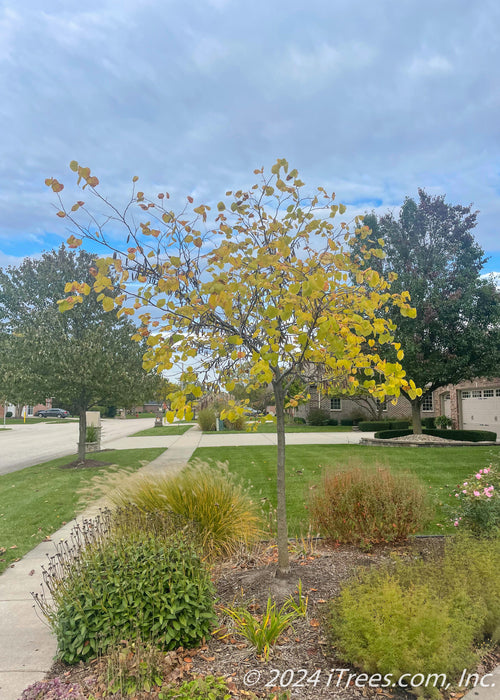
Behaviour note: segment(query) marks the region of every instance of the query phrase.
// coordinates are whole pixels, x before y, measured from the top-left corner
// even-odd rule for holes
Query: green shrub
[[[346,661],[356,664],[369,673],[392,673],[396,679],[402,672],[412,674],[445,673],[450,677],[477,663],[477,643],[489,638],[494,643],[500,639],[500,538],[489,540],[478,540],[470,536],[459,536],[446,543],[444,556],[440,559],[400,563],[361,573],[352,581],[346,583],[338,599],[331,604],[331,629],[332,639]]]
[[[306,422],[306,420],[304,418],[300,417],[294,417],[293,422],[296,424],[305,424]]]
[[[329,414],[327,411],[320,408],[311,408],[307,416],[307,421],[310,425],[321,426],[326,424],[329,418]]]
[[[198,416],[198,422],[199,426],[202,431],[216,431],[216,426],[217,414],[213,408],[206,408],[199,411]]]
[[[380,439],[390,439],[404,436],[413,434],[413,431],[409,429],[403,429],[399,430],[383,430],[375,433],[373,438]]]
[[[465,528],[477,536],[494,536],[500,533],[500,472],[491,464],[488,468],[480,469],[472,475],[455,489],[453,493],[455,499],[453,520],[455,527]]]
[[[233,420],[230,420],[227,418],[224,419],[224,426],[227,430],[231,430],[240,431],[245,430],[247,422],[246,420],[246,416],[239,416]]]
[[[340,421],[340,425],[343,426],[353,426],[354,424],[354,419],[346,418],[348,419],[341,419]]]
[[[407,420],[395,420],[390,422],[390,429],[393,430],[401,430],[408,429],[411,423]]]
[[[44,580],[53,602],[36,598],[57,637],[59,658],[69,664],[94,657],[122,639],[147,639],[163,650],[195,646],[208,635],[215,620],[213,603],[214,589],[194,547],[180,537],[172,538],[167,542],[151,536],[107,538],[90,544],[63,562],[59,561],[45,572]]]
[[[330,627],[336,649],[346,662],[354,664],[369,674],[392,674],[395,681],[401,674],[457,674],[465,668],[474,667],[479,657],[472,648],[484,621],[484,605],[462,592],[452,582],[446,597],[438,596],[432,586],[412,571],[416,580],[408,583],[399,581],[397,573],[382,569],[362,574],[343,588],[339,597],[331,607]],[[433,688],[427,688],[428,695],[440,696]]]
[[[7,419],[8,418],[12,418],[13,414],[11,411],[7,411],[5,415]]]
[[[330,419],[327,420],[327,425],[330,426],[336,426],[338,425],[338,421],[339,420],[330,418]]]
[[[445,439],[462,441],[477,442],[486,441],[495,442],[497,437],[496,433],[491,431],[469,430],[453,430],[423,429],[423,433],[427,434],[445,438]]]
[[[338,542],[355,544],[367,549],[377,543],[401,540],[424,526],[430,516],[426,490],[413,474],[393,473],[384,467],[378,466],[371,468],[361,467],[353,465],[340,470],[329,469],[324,475],[322,487],[313,492],[310,503],[310,509],[313,527],[318,529],[323,535]]]
[[[364,432],[370,431],[377,431],[390,429],[391,425],[389,421],[360,421],[358,425],[360,430]]]
[[[91,425],[86,428],[86,442],[89,443],[97,442],[99,438],[99,432],[97,427],[93,425]]]
[[[133,475],[123,482],[117,490],[109,495],[112,502],[121,507],[131,503],[146,512],[152,512],[165,510],[179,515],[196,525],[201,534],[203,550],[206,556],[215,557],[232,553],[243,544],[247,545],[257,540],[262,533],[262,517],[258,506],[252,499],[248,492],[228,470],[226,465],[220,464],[212,466],[202,462],[194,462],[177,474],[168,477],[160,474]]]
[[[430,417],[426,417],[421,419],[422,426],[429,429],[433,429],[436,427],[435,424],[435,418],[436,417],[432,416]]]
[[[217,678],[213,676],[207,676],[203,678],[196,678],[190,681],[185,681],[179,686],[175,686],[167,690],[164,690],[159,693],[158,700],[230,700],[233,696],[229,690],[225,679],[221,677]]]

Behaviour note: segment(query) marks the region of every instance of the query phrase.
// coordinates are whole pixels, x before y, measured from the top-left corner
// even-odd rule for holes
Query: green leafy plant
[[[426,561],[398,562],[374,570],[359,572],[354,579],[346,583],[337,599],[331,603],[329,624],[331,637],[337,650],[347,662],[354,663],[368,673],[393,673],[396,678],[402,673],[445,673],[450,678],[476,663],[479,656],[478,643],[486,639],[496,643],[500,638],[500,538],[489,540],[478,540],[469,535],[461,535],[446,543],[443,558],[432,558]]]
[[[166,690],[162,690],[158,695],[159,700],[230,700],[232,696],[224,679],[211,676],[207,676],[203,678],[196,678],[190,681],[183,682],[180,686],[176,686]]]
[[[159,648],[165,650],[194,646],[207,636],[215,620],[212,583],[193,545],[185,541],[182,535],[165,540],[140,533],[134,536],[113,536],[108,527],[109,518],[101,530],[88,524],[76,545],[63,544],[44,570],[44,588],[41,594],[34,594],[35,600],[57,637],[59,657],[69,664],[89,659],[104,651],[121,639],[134,639],[138,637],[150,640]]]
[[[477,536],[488,536],[497,535],[500,530],[500,474],[497,467],[491,465],[486,468],[480,469],[455,488],[453,495],[456,501],[454,515],[452,519],[454,526],[467,529]]]
[[[355,544],[366,549],[377,543],[403,540],[423,526],[429,518],[431,513],[427,500],[427,494],[424,487],[414,475],[403,473],[394,473],[381,465],[370,468],[358,466],[353,461],[350,466],[340,470],[326,470],[323,480],[322,487],[313,493],[310,502],[310,512],[313,525],[325,536],[338,542]]]
[[[204,554],[210,558],[230,554],[235,551],[242,545],[249,545],[258,539],[262,530],[262,518],[259,506],[254,502],[247,491],[228,470],[226,465],[220,464],[215,466],[200,462],[194,462],[175,476],[149,475],[131,476],[110,497],[115,504],[122,506],[132,503],[142,510],[148,512],[168,510],[183,517],[196,525],[201,535]]]
[[[118,693],[121,695],[135,695],[144,691],[149,693],[154,686],[162,687],[166,655],[153,645],[142,641],[138,638],[135,642],[123,641],[119,644],[110,648],[107,654],[107,689],[112,693]]]
[[[435,418],[435,424],[438,429],[445,429],[450,428],[454,425],[452,419],[445,415],[440,415]]]
[[[270,596],[267,601],[266,609],[262,616],[256,618],[246,607],[232,607],[222,608],[223,612],[230,616],[235,624],[237,632],[247,639],[255,648],[258,654],[264,654],[267,661],[270,650],[284,630],[288,628],[295,620],[306,615],[307,609],[307,598],[302,595],[302,585],[299,580],[298,589],[298,597],[297,601],[291,595],[279,609]]]

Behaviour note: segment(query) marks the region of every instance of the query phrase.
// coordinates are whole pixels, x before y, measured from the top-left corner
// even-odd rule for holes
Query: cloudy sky
[[[0,266],[57,246],[68,236],[63,222],[55,216],[53,195],[43,184],[47,176],[70,182],[69,161],[75,159],[98,175],[103,190],[115,198],[128,193],[132,176],[138,175],[144,192],[168,190],[178,197],[190,194],[206,204],[220,199],[225,190],[254,184],[253,169],[270,165],[279,157],[285,157],[312,189],[320,184],[335,192],[351,213],[396,210],[406,195],[416,196],[418,186],[446,196],[451,204],[473,204],[480,212],[475,235],[491,258],[486,269],[500,271],[500,140],[500,41],[500,4],[495,0],[266,0],[87,0],[83,3],[70,0],[0,0],[0,150]]]

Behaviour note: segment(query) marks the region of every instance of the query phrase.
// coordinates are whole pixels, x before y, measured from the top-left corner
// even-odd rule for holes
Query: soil
[[[339,679],[339,670],[350,666],[336,656],[326,634],[327,602],[339,592],[341,584],[353,574],[356,568],[380,565],[395,554],[401,557],[427,559],[442,554],[445,537],[417,537],[402,546],[381,546],[366,554],[351,546],[330,547],[322,541],[299,542],[294,545],[289,578],[280,579],[275,576],[277,555],[275,546],[263,544],[251,554],[224,564],[213,572],[219,601],[219,627],[205,644],[196,650],[170,652],[165,655],[162,676],[167,683],[178,683],[196,676],[221,675],[228,681],[232,700],[263,698],[306,700],[333,698],[337,700],[354,700],[384,697],[407,700],[416,698],[402,691],[361,687],[345,683],[345,676],[357,670],[353,668]],[[229,618],[224,615],[223,607],[244,602],[257,614],[263,611],[271,594],[278,607],[295,589],[300,579],[303,594],[308,596],[308,614],[285,631],[271,651],[268,660],[258,656],[246,640],[234,632]],[[84,689],[83,699],[91,694],[96,699],[157,700],[159,691],[126,695],[105,693],[106,659],[99,659],[92,662],[71,667],[57,662],[48,675],[49,679],[57,677],[66,685]],[[491,653],[484,660],[480,673],[486,673],[500,663],[500,653]],[[463,696],[463,692],[449,693],[444,696],[454,700]],[[290,695],[284,694],[285,686]]]
[[[61,469],[82,469],[93,468],[97,467],[108,466],[112,464],[112,462],[105,462],[100,460],[90,459],[86,459],[83,462],[76,460],[66,464],[59,467]]]

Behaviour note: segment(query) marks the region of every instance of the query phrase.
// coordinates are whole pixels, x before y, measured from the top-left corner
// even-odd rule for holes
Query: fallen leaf
[[[320,626],[320,622],[316,619],[311,619],[309,624],[310,624],[311,627],[318,627]]]

